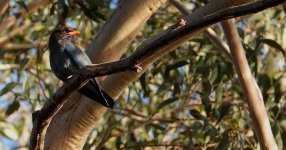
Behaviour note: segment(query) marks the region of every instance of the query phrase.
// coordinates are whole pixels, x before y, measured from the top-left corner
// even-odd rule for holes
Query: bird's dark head
[[[59,26],[51,33],[49,41],[49,49],[52,50],[56,48],[57,49],[63,45],[65,41],[68,41],[74,43],[76,39],[77,36],[80,35],[80,32],[70,27],[64,26]]]

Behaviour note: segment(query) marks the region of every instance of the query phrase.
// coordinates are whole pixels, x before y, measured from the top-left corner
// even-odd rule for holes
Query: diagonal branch
[[[220,10],[229,8],[234,6],[243,5],[251,0],[232,1],[226,0],[215,0],[217,1],[212,1],[207,4],[203,7],[200,8],[195,11],[190,15],[184,17],[187,23],[185,24],[188,24],[195,20],[216,12]],[[111,93],[116,97],[118,97],[123,90],[129,85],[129,83],[139,78],[142,73],[142,72],[137,74],[135,73],[121,73],[113,75],[107,77],[104,82],[102,82],[101,86],[106,89],[110,93]],[[157,60],[162,56],[172,51],[177,47],[183,43],[187,41],[200,32],[206,28],[204,27],[203,27],[175,41],[171,43],[164,48],[160,50],[157,54],[147,60],[140,65],[145,70],[147,69],[149,65],[150,65]],[[163,30],[156,35],[149,38],[145,40],[143,44],[142,43],[140,47],[138,47],[136,51],[140,50],[146,45],[152,44],[155,41],[171,33],[173,29],[173,27],[169,27],[168,29]],[[91,105],[86,102],[81,102],[83,105],[80,106],[82,111],[77,114],[80,116],[86,114],[86,107],[93,109]],[[117,85],[115,86],[110,86],[110,82],[113,85]],[[117,49],[113,49],[114,52]],[[104,54],[107,55],[109,54]]]
[[[155,54],[165,47],[187,35],[205,27],[207,27],[220,21],[241,16],[243,16],[251,14],[256,13],[265,9],[281,4],[286,1],[286,0],[263,0],[265,1],[260,1],[240,6],[237,6],[217,12],[206,16],[192,22],[186,23],[188,24],[181,24],[181,22],[180,22],[175,25],[171,27],[171,31],[167,34],[154,41],[150,44],[149,45],[143,44],[132,57],[135,57],[138,64],[142,63],[148,59],[149,58],[144,56],[154,56],[151,54]]]

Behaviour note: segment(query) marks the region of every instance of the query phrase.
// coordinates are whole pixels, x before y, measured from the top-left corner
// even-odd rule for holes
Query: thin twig
[[[47,46],[47,41],[41,41],[43,42],[27,43],[7,43],[3,45],[0,45],[0,49],[3,50],[25,50],[35,48],[43,48]]]
[[[17,64],[0,64],[0,70],[8,70],[15,69],[19,69],[20,66]]]

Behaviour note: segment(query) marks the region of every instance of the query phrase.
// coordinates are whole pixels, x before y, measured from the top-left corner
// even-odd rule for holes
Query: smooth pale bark
[[[251,73],[250,67],[249,67],[243,46],[242,46],[239,35],[234,22],[234,19],[228,19],[230,20],[223,21],[222,24],[225,35],[231,52],[232,60],[235,66],[245,97],[248,104],[254,127],[255,132],[256,132],[259,143],[260,143],[261,149],[266,150],[277,150],[278,148],[272,133],[271,127],[267,113],[264,103],[261,92],[257,87],[256,81],[254,79]]]
[[[152,15],[165,0],[143,0],[145,1],[137,0],[125,0],[118,7],[110,19],[92,43],[88,54],[94,53],[92,59],[95,63],[111,61],[118,59],[126,50],[128,45],[135,37],[149,17]],[[82,149],[86,139],[90,132],[97,124],[102,117],[102,115],[106,112],[106,108],[93,101],[89,100],[85,97],[78,94],[74,94],[53,119],[46,133],[45,142],[45,149]],[[105,89],[111,97],[117,97]]]
[[[145,1],[139,0],[132,1],[127,0],[127,2],[120,5],[112,16],[110,21],[106,24],[102,30],[94,40],[89,48],[87,53],[90,54],[93,63],[98,63],[107,62],[111,61],[118,60],[127,49],[127,48],[130,43],[140,31],[140,30],[150,16],[152,14],[153,14],[162,3],[166,2],[166,0],[143,0]]]

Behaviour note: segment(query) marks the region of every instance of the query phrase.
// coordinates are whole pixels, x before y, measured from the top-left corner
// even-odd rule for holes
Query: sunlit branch
[[[27,43],[8,43],[0,46],[0,50],[23,50],[35,48],[42,48],[47,47],[47,42],[45,41],[41,41],[43,42]]]

